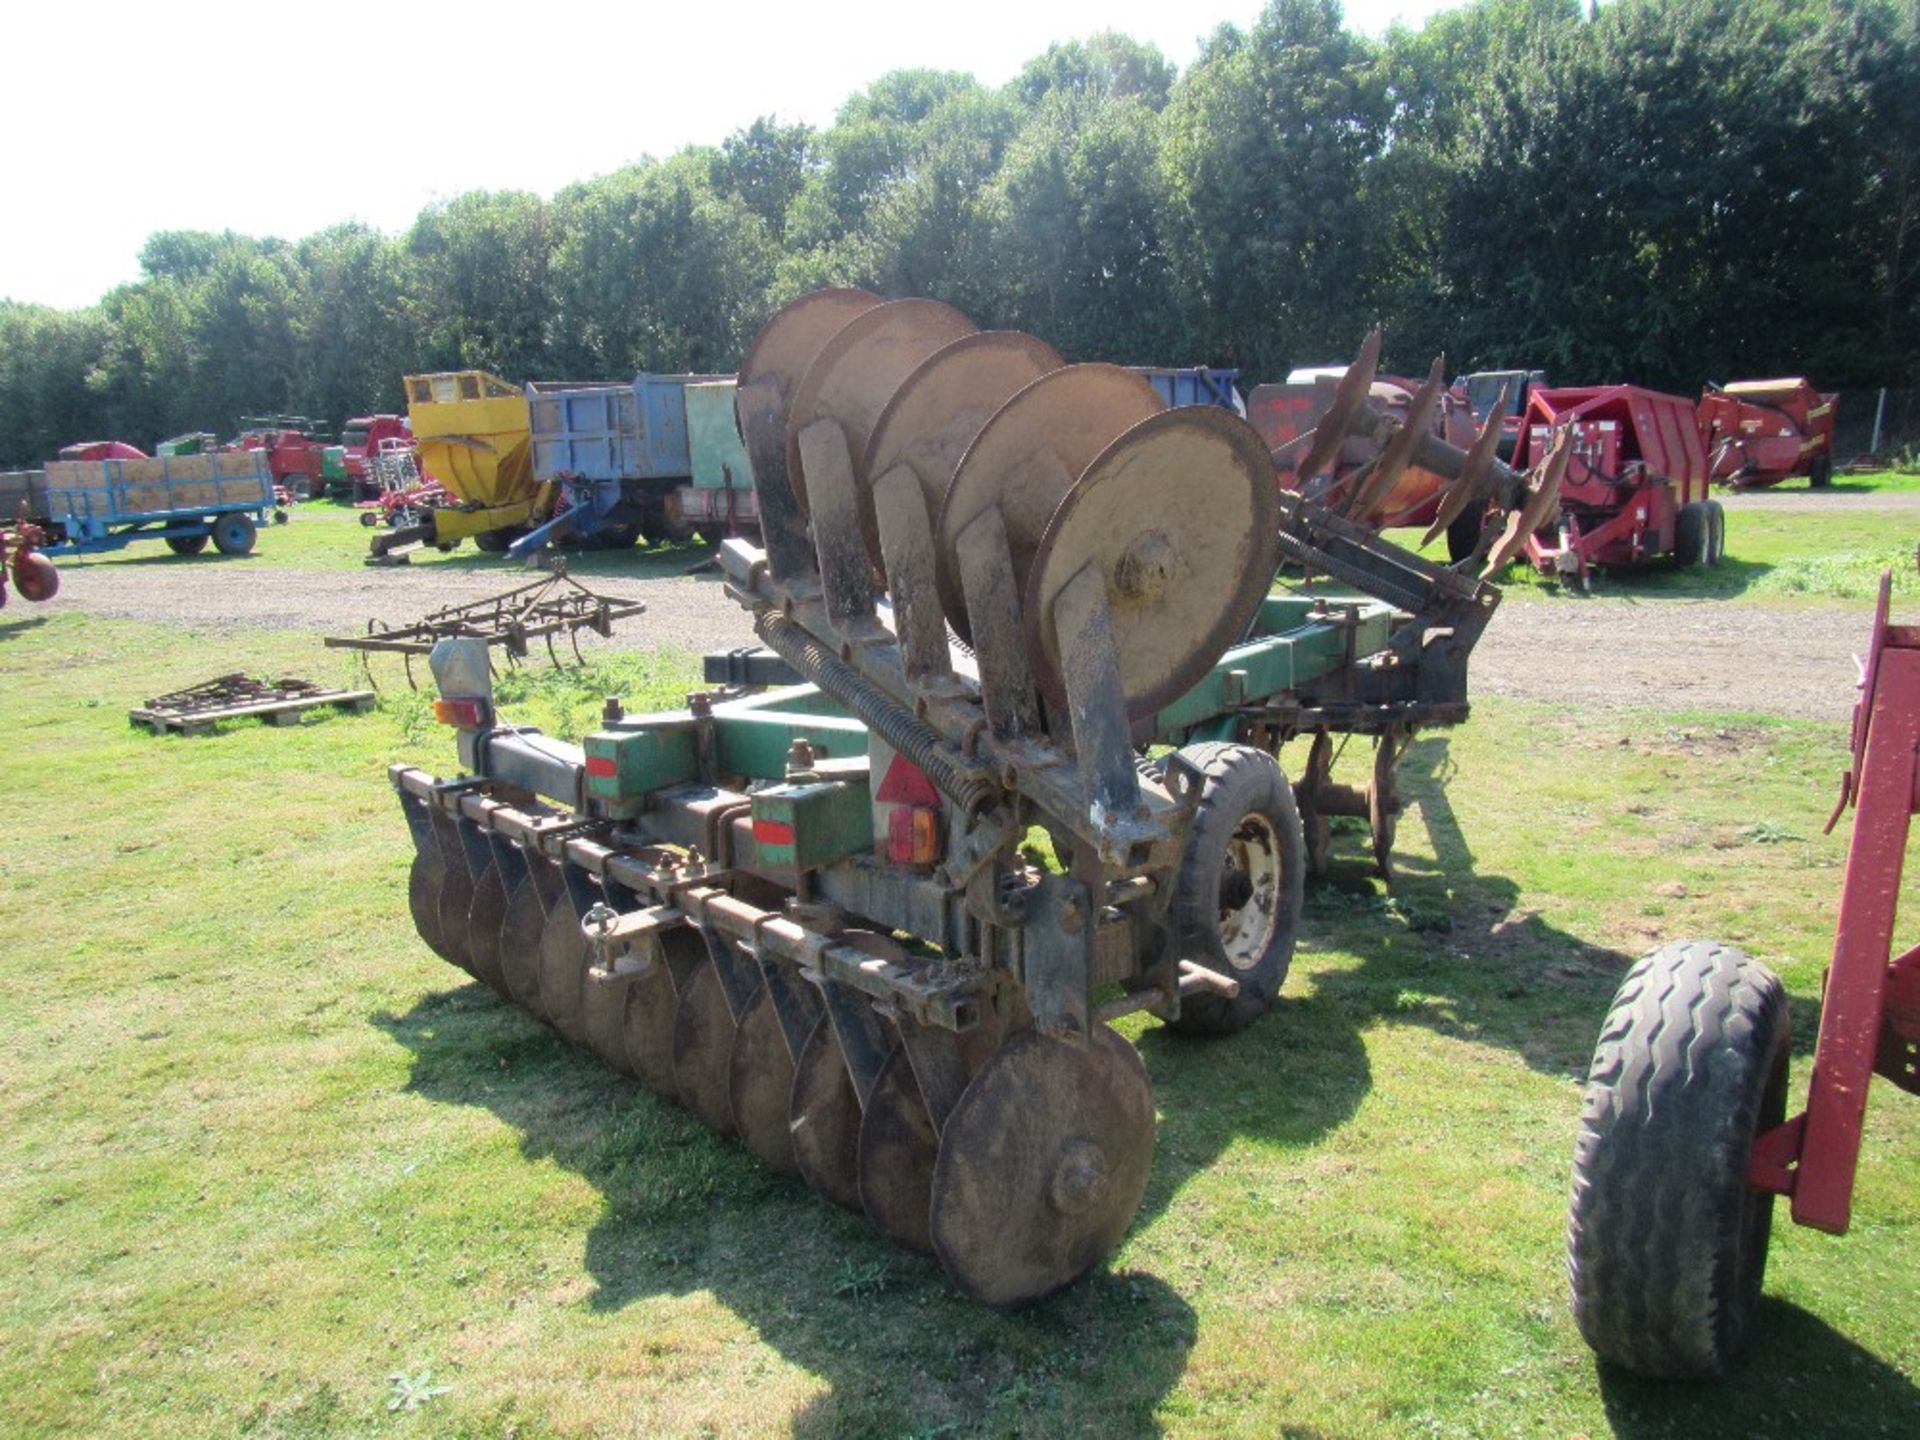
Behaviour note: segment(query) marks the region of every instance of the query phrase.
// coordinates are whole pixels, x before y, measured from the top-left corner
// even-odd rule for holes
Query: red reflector
[[[937,859],[939,839],[936,810],[912,807],[899,807],[888,812],[888,854],[891,861],[898,864],[929,865]]]
[[[613,778],[617,773],[617,763],[612,757],[590,756],[586,760],[586,771],[590,777],[601,778]]]
[[[755,818],[752,823],[752,835],[756,845],[791,847],[795,841],[794,827],[790,824],[769,819]]]
[[[440,723],[466,729],[479,729],[485,724],[484,703],[477,699],[462,699],[441,699],[434,702],[435,719]]]

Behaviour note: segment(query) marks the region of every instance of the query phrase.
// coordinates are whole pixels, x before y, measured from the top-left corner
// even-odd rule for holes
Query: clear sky
[[[674,4],[565,0],[553,5],[346,0],[296,6],[276,0],[176,0],[172,3],[19,3],[6,22],[8,136],[0,147],[0,297],[81,306],[138,274],[136,254],[148,233],[163,229],[227,230],[295,238],[349,218],[398,232],[429,202],[471,189],[528,189],[544,195],[642,157],[718,141],[763,113],[824,126],[847,96],[893,68],[929,66],[969,71],[986,84],[1002,84],[1051,43],[1111,28],[1154,43],[1182,69],[1219,23],[1251,24],[1261,0],[796,0]],[[1397,18],[1413,24],[1462,0],[1346,0],[1349,28],[1380,34]]]

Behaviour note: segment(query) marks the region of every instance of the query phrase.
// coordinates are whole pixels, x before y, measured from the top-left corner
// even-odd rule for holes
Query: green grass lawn
[[[1758,1344],[1729,1384],[1668,1388],[1598,1371],[1565,1310],[1561,1231],[1581,1078],[1609,994],[1632,957],[1665,938],[1711,935],[1743,943],[1784,974],[1794,997],[1800,1095],[1845,845],[1819,833],[1845,760],[1840,727],[1723,716],[1585,717],[1550,707],[1483,702],[1468,726],[1423,737],[1408,759],[1400,881],[1389,896],[1347,831],[1336,876],[1309,891],[1302,945],[1279,1009],[1241,1038],[1197,1044],[1133,1021],[1161,1111],[1154,1175],[1138,1222],[1109,1267],[1035,1309],[1005,1317],[961,1301],[940,1274],[578,1051],[431,956],[406,919],[406,833],[381,769],[396,758],[450,770],[452,747],[413,694],[391,695],[376,712],[162,739],[128,728],[127,706],[203,672],[293,669],[328,680],[344,662],[297,636],[251,632],[220,638],[13,607],[0,620],[0,716],[13,798],[0,856],[0,1434],[11,1436],[1086,1435],[1913,1435],[1919,1432],[1920,1105],[1876,1085],[1851,1236],[1840,1240],[1778,1224]],[[676,703],[693,662],[634,656],[577,683],[533,673],[502,693],[513,714],[577,732],[607,687],[637,708]]]

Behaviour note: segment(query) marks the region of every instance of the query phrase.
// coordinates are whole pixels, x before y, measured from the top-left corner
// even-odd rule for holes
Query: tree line
[[[1349,356],[1371,323],[1386,323],[1389,365],[1417,374],[1442,350],[1452,370],[1540,366],[1567,383],[1621,379],[1689,392],[1706,379],[1807,372],[1826,385],[1915,383],[1920,369],[1920,0],[1482,0],[1377,40],[1346,31],[1336,0],[1272,0],[1247,27],[1221,26],[1182,74],[1154,47],[1115,33],[1054,45],[999,89],[950,71],[898,70],[849,98],[825,130],[764,118],[725,139],[540,195],[474,191],[428,208],[399,236],[345,224],[296,241],[198,232],[154,233],[140,252],[141,277],[77,311],[0,300],[0,464],[34,465],[70,441],[233,429],[242,414],[294,411],[326,419],[400,407],[402,373],[482,367],[512,379],[617,378],[639,371],[729,371],[773,307],[812,288],[839,283],[948,300],[984,325],[1031,330],[1076,360],[1239,367],[1250,382]]]

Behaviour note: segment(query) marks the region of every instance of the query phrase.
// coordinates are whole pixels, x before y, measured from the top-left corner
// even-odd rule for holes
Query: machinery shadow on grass
[[[1536,1071],[1583,1079],[1610,999],[1636,956],[1589,942],[1555,927],[1528,906],[1515,881],[1479,870],[1470,842],[1449,801],[1448,783],[1454,771],[1445,734],[1428,734],[1411,745],[1400,764],[1399,781],[1406,806],[1401,829],[1423,821],[1434,858],[1409,855],[1403,845],[1396,857],[1396,880],[1384,895],[1373,875],[1364,833],[1346,838],[1336,831],[1333,873],[1320,886],[1309,886],[1302,944],[1356,955],[1362,963],[1317,972],[1314,1002],[1339,1011],[1354,1028],[1380,1020],[1424,1025],[1442,1034],[1513,1049]]]
[[[1678,566],[1665,561],[1655,562],[1642,569],[1594,570],[1590,589],[1583,589],[1577,582],[1533,575],[1523,562],[1516,562],[1501,579],[1504,586],[1528,588],[1557,600],[1576,601],[1587,599],[1640,600],[1724,599],[1739,596],[1772,571],[1775,566],[1728,555],[1713,567]]]
[[[608,1313],[649,1298],[710,1294],[786,1360],[827,1386],[788,1420],[799,1436],[957,1436],[975,1433],[1154,1435],[1156,1410],[1183,1373],[1199,1327],[1191,1307],[1155,1275],[1115,1269],[1097,1273],[1047,1301],[1007,1316],[962,1298],[934,1261],[899,1250],[856,1216],[762,1166],[735,1142],[717,1137],[682,1109],[628,1080],[475,983],[424,998],[409,1011],[374,1021],[413,1054],[410,1090],[440,1103],[484,1106],[518,1134],[523,1155],[577,1172],[604,1198],[604,1209],[584,1238],[584,1265],[596,1288],[584,1305]],[[721,1424],[752,1412],[762,1423],[780,1424],[745,1373]]]
[[[1920,1387],[1911,1379],[1798,1306],[1771,1296],[1762,1298],[1748,1350],[1721,1382],[1650,1381],[1610,1366],[1596,1365],[1598,1383],[1612,1432],[1625,1440],[1668,1435],[1789,1435],[1878,1434],[1891,1436],[1920,1434]]]

